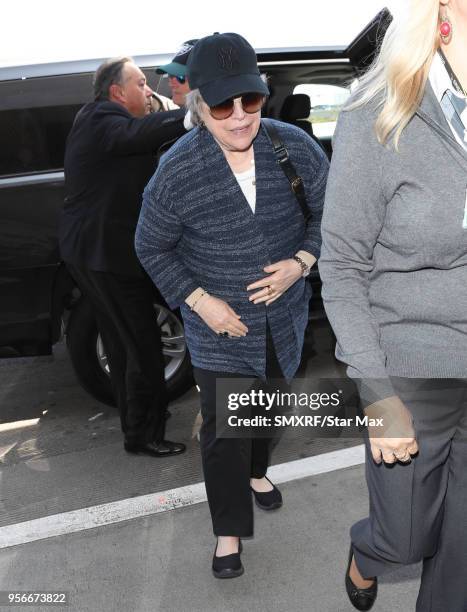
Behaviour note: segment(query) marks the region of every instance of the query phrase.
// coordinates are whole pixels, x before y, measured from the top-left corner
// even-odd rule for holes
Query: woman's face
[[[258,132],[260,126],[261,110],[251,114],[245,112],[242,107],[241,97],[234,99],[234,107],[232,115],[226,119],[218,120],[213,118],[210,113],[208,105],[203,102],[203,107],[202,118],[206,127],[224,151],[235,152],[245,151],[249,149]]]
[[[467,0],[456,0],[455,4],[457,5],[458,11],[461,18],[464,22],[464,24],[467,24]]]
[[[447,11],[447,15],[454,13],[458,19],[462,19],[467,26],[467,0],[440,0],[440,5],[441,13],[443,14]]]

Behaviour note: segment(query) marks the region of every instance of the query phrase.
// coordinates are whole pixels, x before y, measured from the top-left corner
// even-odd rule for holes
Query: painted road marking
[[[0,528],[0,549],[36,541],[56,536],[64,535],[155,514],[204,502],[207,500],[204,482],[155,493],[89,507],[5,526]],[[268,474],[275,483],[282,483],[363,464],[364,460],[364,445],[353,447],[272,466],[268,470]]]

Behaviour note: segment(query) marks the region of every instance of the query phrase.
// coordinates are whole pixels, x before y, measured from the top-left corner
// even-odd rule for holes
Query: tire
[[[66,341],[72,364],[79,382],[84,389],[97,400],[108,405],[115,406],[115,402],[111,387],[107,359],[89,301],[81,297],[71,312],[67,328]],[[185,393],[194,384],[190,357],[186,346],[181,318],[178,314],[159,304],[154,304],[155,311],[162,334],[163,352],[166,363],[165,371],[169,400],[173,401]]]

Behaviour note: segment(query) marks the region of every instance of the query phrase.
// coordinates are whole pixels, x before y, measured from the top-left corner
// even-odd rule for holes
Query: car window
[[[296,94],[305,94],[310,97],[311,109],[309,120],[312,123],[314,135],[321,139],[326,139],[331,138],[334,132],[338,116],[342,108],[350,94],[350,88],[343,87],[325,84],[317,84],[301,84],[296,86],[293,93]]]
[[[66,139],[72,125],[73,120],[81,105],[72,105],[14,109],[0,111],[0,141],[3,145],[0,149],[0,176],[62,169]]]

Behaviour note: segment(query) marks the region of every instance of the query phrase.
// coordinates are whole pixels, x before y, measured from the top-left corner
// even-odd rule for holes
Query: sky
[[[0,39],[0,67],[80,59],[105,58],[118,55],[147,55],[175,52],[180,44],[187,39],[201,37],[216,31],[224,32],[231,31],[240,33],[257,49],[276,47],[338,45],[346,45],[384,5],[394,11],[406,0],[309,0],[305,2],[289,0],[226,0],[170,0],[127,2],[100,0],[81,0],[74,2],[63,0],[7,0],[2,7],[2,29]]]

